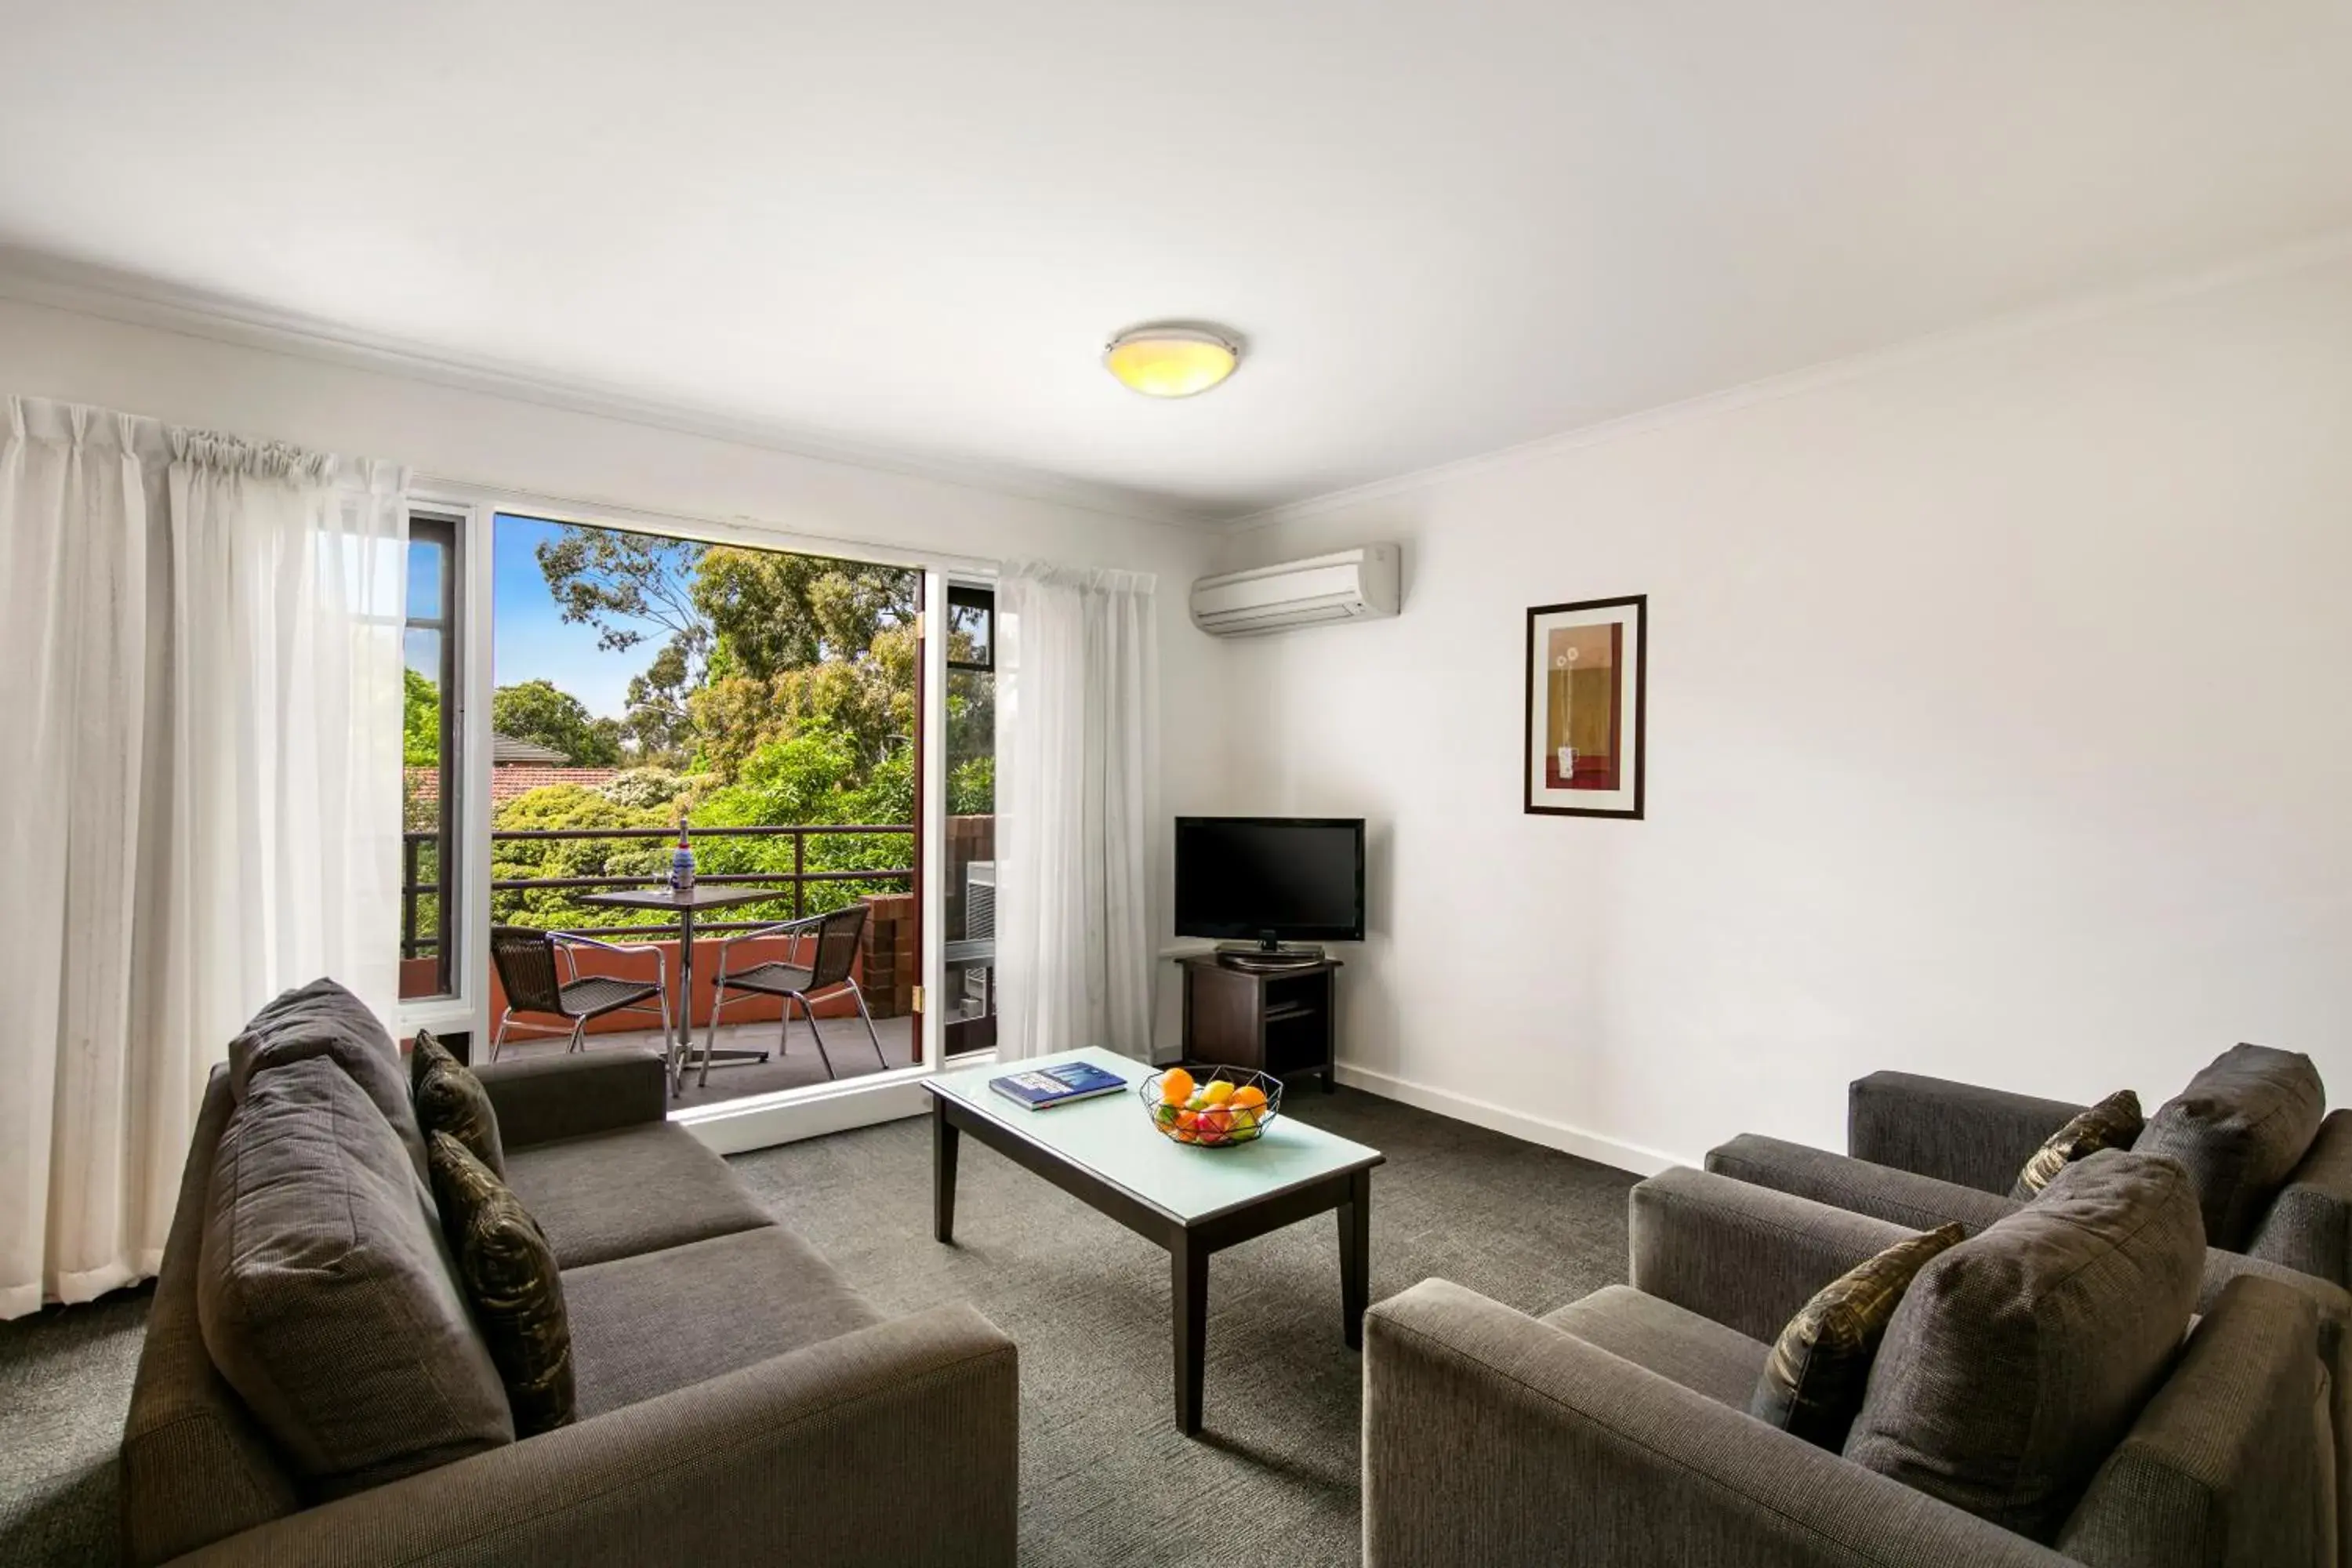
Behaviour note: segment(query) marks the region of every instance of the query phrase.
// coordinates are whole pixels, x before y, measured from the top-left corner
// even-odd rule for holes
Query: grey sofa
[[[1675,1170],[1639,1184],[1632,1201],[1632,1279],[1537,1320],[1446,1282],[1432,1279],[1370,1309],[1365,1334],[1364,1547],[1370,1568],[1470,1563],[1608,1564],[1614,1568],[2015,1565],[2019,1568],[2268,1568],[2327,1562],[2334,1549],[2333,1448],[2324,1403],[2328,1392],[2310,1299],[2269,1279],[2238,1279],[2215,1300],[2049,1542],[2031,1540],[1749,1416],[1746,1407],[1772,1337],[1811,1294],[1842,1271],[1912,1232],[1907,1227],[1701,1172]]]
[[[648,1051],[614,1050],[499,1063],[479,1070],[495,1106],[509,1184],[542,1225],[560,1265],[570,1320],[580,1419],[331,1501],[308,1496],[209,1358],[199,1323],[198,1268],[215,1151],[233,1110],[228,1068],[216,1069],[204,1100],[161,1270],[121,1449],[126,1555],[133,1564],[873,1563],[1012,1564],[1016,1552],[1018,1388],[1015,1346],[969,1306],[887,1320],[763,1209],[722,1161],[667,1121],[663,1061]]]

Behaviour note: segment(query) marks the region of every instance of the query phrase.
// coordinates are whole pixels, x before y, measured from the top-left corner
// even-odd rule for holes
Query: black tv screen
[[[1185,936],[1261,941],[1361,941],[1364,934],[1363,820],[1263,817],[1179,817],[1175,836],[1175,934]]]

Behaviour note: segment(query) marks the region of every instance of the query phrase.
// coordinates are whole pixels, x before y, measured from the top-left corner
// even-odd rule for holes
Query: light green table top
[[[1054,1055],[948,1071],[925,1081],[927,1088],[1117,1186],[1180,1222],[1192,1225],[1329,1175],[1380,1163],[1381,1152],[1303,1124],[1289,1113],[1294,1097],[1285,1094],[1282,1111],[1255,1142],[1218,1148],[1181,1144],[1157,1131],[1138,1098],[1137,1086],[1158,1068],[1105,1049],[1089,1047]],[[1129,1087],[1120,1092],[1039,1110],[1030,1110],[992,1090],[989,1080],[1006,1074],[1081,1060],[1121,1076]]]

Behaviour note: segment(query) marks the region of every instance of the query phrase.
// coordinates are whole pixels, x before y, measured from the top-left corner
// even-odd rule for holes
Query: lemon
[[[1228,1081],[1220,1079],[1213,1081],[1206,1085],[1204,1090],[1208,1104],[1213,1106],[1222,1105],[1234,1094],[1234,1085]]]

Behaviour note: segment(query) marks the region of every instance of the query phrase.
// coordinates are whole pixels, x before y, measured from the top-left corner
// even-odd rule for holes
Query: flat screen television
[[[1174,846],[1175,934],[1185,936],[1251,941],[1267,948],[1292,942],[1360,941],[1364,938],[1364,824],[1362,819],[1267,817],[1178,817]]]

